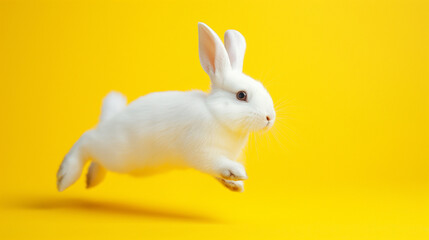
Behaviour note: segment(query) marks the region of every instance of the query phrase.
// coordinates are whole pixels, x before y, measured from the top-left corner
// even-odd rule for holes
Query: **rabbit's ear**
[[[235,30],[226,30],[224,38],[226,50],[228,54],[232,69],[238,71],[242,72],[243,68],[243,64],[246,47],[246,43],[245,39],[240,32],[239,32]]]
[[[226,50],[217,34],[206,25],[202,22],[198,23],[199,41],[199,54],[200,62],[204,70],[210,77],[212,81],[216,81],[221,80],[217,76],[221,76],[226,72],[231,70],[230,62]]]

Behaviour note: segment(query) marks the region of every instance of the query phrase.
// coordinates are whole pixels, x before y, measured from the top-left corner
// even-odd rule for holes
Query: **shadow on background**
[[[45,198],[33,199],[29,198],[26,202],[15,203],[14,206],[17,208],[38,210],[55,211],[55,210],[68,209],[75,211],[82,211],[87,213],[91,213],[113,215],[119,215],[131,217],[152,218],[158,218],[184,221],[188,221],[212,223],[219,222],[219,221],[211,217],[189,213],[185,213],[180,211],[169,209],[160,209],[159,207],[147,206],[143,206],[124,203],[92,200],[88,199],[70,198]]]

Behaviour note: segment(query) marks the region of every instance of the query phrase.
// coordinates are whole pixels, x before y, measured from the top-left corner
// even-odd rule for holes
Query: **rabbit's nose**
[[[267,121],[270,121],[271,120],[270,116],[267,115],[266,118]]]

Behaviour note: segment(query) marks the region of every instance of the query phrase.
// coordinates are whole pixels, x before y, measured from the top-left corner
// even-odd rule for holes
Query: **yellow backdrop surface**
[[[313,0],[275,1],[210,1],[16,1],[2,0],[0,4],[0,79],[1,83],[0,206],[0,239],[191,239],[429,239],[429,1],[400,0],[324,1]],[[221,37],[226,29],[237,29],[246,37],[248,46],[243,71],[266,84],[276,104],[279,118],[271,132],[253,135],[244,155],[248,174],[244,193],[230,192],[213,179],[194,170],[177,171],[146,178],[138,178],[110,173],[101,185],[91,190],[85,190],[83,178],[64,193],[58,193],[55,186],[57,169],[63,157],[83,132],[97,124],[102,98],[111,90],[121,91],[131,100],[153,91],[202,89],[209,90],[209,80],[199,64],[197,26],[198,21],[208,23]]]

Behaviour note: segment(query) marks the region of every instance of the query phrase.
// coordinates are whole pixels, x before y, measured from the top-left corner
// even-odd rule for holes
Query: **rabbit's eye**
[[[244,91],[239,91],[238,93],[237,91],[236,98],[241,101],[246,101],[247,99],[247,93]]]

